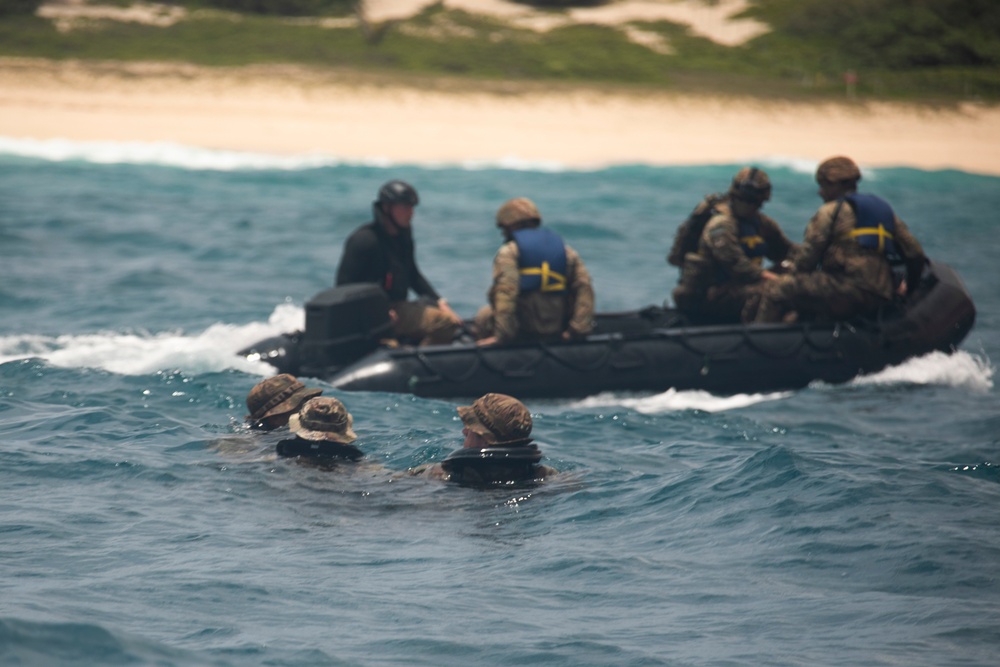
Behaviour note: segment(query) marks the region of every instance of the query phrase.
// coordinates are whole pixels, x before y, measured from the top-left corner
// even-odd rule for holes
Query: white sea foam
[[[548,173],[597,171],[614,165],[608,163],[596,163],[571,167],[557,160],[531,160],[512,155],[489,159],[473,159],[454,161],[420,161],[403,163],[379,156],[351,159],[318,153],[284,155],[203,148],[168,142],[138,142],[78,141],[66,139],[37,139],[0,136],[0,154],[58,162],[73,161],[101,164],[157,165],[193,170],[221,171],[258,170],[282,170],[293,171],[336,166],[389,168],[409,164],[429,169],[443,169],[458,168],[471,171],[494,169]],[[816,161],[780,156],[762,158],[752,161],[766,166],[784,167],[810,174],[816,169]]]
[[[922,385],[942,385],[968,389],[979,392],[986,392],[992,389],[995,369],[985,355],[972,354],[965,351],[959,351],[953,354],[935,352],[908,360],[899,365],[887,368],[877,373],[857,378],[852,383],[860,385],[872,385],[906,383]]]
[[[54,161],[80,161],[98,164],[142,164],[166,166],[195,170],[233,171],[263,169],[298,170],[340,165],[343,161],[330,156],[315,154],[285,156],[246,152],[207,149],[166,142],[130,142],[74,141],[63,139],[40,140],[27,138],[0,137],[0,154],[5,154]],[[374,159],[363,164],[369,166],[383,166],[387,162]]]
[[[54,161],[78,161],[99,164],[139,164],[166,166],[194,170],[230,171],[271,169],[292,171],[334,166],[358,166],[386,168],[398,165],[389,159],[375,156],[369,158],[348,160],[329,155],[319,154],[284,155],[211,149],[166,142],[134,142],[76,141],[65,139],[46,139],[0,137],[0,154]],[[502,169],[553,173],[567,170],[565,165],[556,161],[524,160],[513,155],[492,160],[469,160],[456,163],[440,162],[427,162],[421,166],[433,169],[460,167],[467,170]]]
[[[70,368],[79,367],[101,369],[125,375],[142,375],[168,369],[191,373],[201,373],[234,369],[261,376],[273,375],[274,369],[262,361],[249,361],[237,356],[235,352],[260,340],[304,327],[304,308],[290,304],[281,304],[275,308],[267,322],[255,322],[243,325],[217,323],[200,333],[191,335],[180,332],[147,333],[143,332],[105,332],[51,337],[30,334],[0,337],[0,363],[29,358],[41,358],[54,366]]]
[[[653,414],[695,409],[707,412],[721,412],[745,407],[767,401],[779,400],[789,396],[791,392],[780,392],[760,394],[740,394],[729,396],[716,396],[704,391],[696,390],[679,391],[674,389],[670,389],[662,393],[646,397],[623,397],[610,393],[606,393],[587,398],[575,403],[573,407],[588,408],[611,406],[621,406],[645,414]]]

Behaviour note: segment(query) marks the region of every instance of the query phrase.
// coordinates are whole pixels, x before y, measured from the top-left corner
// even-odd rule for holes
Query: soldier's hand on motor
[[[489,336],[491,337],[484,338],[476,341],[477,346],[483,346],[492,345],[497,343],[497,336]]]

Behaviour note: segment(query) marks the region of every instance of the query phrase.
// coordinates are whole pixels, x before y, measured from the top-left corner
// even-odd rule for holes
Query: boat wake
[[[604,393],[575,402],[572,406],[582,408],[590,408],[610,406],[621,406],[643,414],[653,414],[689,410],[700,410],[706,412],[721,412],[745,407],[763,402],[783,399],[790,396],[793,392],[778,392],[759,394],[740,394],[729,396],[717,396],[703,390],[689,390],[681,391],[670,389],[659,394],[645,397],[623,396],[612,393]]]
[[[923,356],[911,359],[873,374],[856,378],[851,384],[858,385],[875,385],[907,383],[921,385],[941,385],[967,389],[979,392],[987,392],[993,388],[993,378],[996,369],[985,354],[974,354],[964,351],[958,351],[952,354],[933,352]]]
[[[261,339],[304,327],[304,309],[292,304],[279,304],[266,322],[254,322],[244,325],[217,323],[200,333],[191,335],[183,332],[101,332],[90,334],[51,336],[28,334],[0,337],[0,364],[27,358],[39,358],[54,366],[68,368],[94,368],[124,375],[143,375],[165,370],[174,370],[194,374],[234,369],[263,377],[275,374],[274,368],[261,361],[252,361],[236,356],[234,352]]]

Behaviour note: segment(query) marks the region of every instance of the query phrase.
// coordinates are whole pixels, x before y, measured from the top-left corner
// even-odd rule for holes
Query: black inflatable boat
[[[243,357],[266,360],[280,372],[323,379],[342,390],[395,392],[442,398],[475,397],[493,391],[524,398],[580,397],[608,391],[659,392],[672,388],[705,390],[717,394],[754,393],[801,388],[816,380],[836,384],[933,351],[952,352],[971,330],[976,316],[975,306],[957,274],[948,265],[932,263],[918,289],[902,304],[887,309],[876,318],[844,322],[753,325],[729,324],[697,325],[673,310],[654,307],[632,312],[598,314],[595,333],[579,341],[505,346],[478,347],[469,340],[446,346],[384,348],[378,344],[390,331],[385,296],[376,285],[352,285],[324,291],[306,304],[306,331],[269,338],[239,352]]]

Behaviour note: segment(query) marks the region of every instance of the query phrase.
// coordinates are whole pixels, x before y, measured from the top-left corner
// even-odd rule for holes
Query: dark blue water
[[[721,398],[690,391],[529,402],[545,459],[564,473],[537,490],[481,492],[392,474],[444,456],[461,442],[454,403],[385,394],[343,394],[369,462],[333,472],[273,458],[274,436],[254,436],[242,427],[245,393],[270,370],[235,358],[233,351],[261,338],[302,325],[304,300],[332,283],[345,234],[367,219],[370,202],[380,183],[396,176],[414,182],[422,198],[415,222],[419,263],[436,287],[467,317],[483,302],[498,238],[492,214],[508,196],[528,195],[589,264],[601,311],[661,303],[677,278],[664,260],[674,229],[703,194],[724,188],[739,165],[686,168],[623,167],[594,171],[397,167],[325,164],[139,146],[69,146],[73,159],[51,160],[45,146],[8,141],[0,163],[0,660],[2,665],[882,665],[995,665],[1000,647],[1000,421],[993,365],[1000,354],[999,179],[956,172],[868,170],[862,186],[891,200],[932,257],[957,267],[979,306],[978,323],[957,355],[932,355],[842,386],[820,385],[792,393]],[[818,203],[809,163],[770,161],[775,196],[766,208],[796,240]]]

